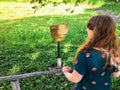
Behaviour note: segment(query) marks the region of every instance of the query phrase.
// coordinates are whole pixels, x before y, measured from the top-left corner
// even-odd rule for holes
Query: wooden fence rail
[[[23,74],[18,75],[8,76],[0,77],[0,81],[11,81],[12,89],[13,90],[20,90],[20,85],[19,80],[23,78],[34,77],[45,75],[55,74],[59,74],[63,72],[62,71],[61,69],[55,69],[57,70],[44,71],[40,72],[36,72]]]

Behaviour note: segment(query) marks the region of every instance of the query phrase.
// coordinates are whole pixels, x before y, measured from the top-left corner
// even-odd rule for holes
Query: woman
[[[88,40],[84,43],[82,47],[79,48],[75,55],[76,64],[75,65],[72,73],[69,72],[72,70],[68,65],[62,68],[63,73],[69,81],[76,83],[78,83],[77,84],[74,90],[110,90],[111,86],[112,85],[110,76],[117,77],[119,77],[120,75],[120,71],[119,71],[115,68],[119,65],[120,61],[120,43],[118,38],[116,34],[116,26],[114,21],[110,16],[104,15],[97,15],[99,16],[94,16],[88,21],[87,26]]]

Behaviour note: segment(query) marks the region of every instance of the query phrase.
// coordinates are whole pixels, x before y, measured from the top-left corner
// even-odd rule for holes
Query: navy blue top
[[[114,68],[107,70],[109,69],[104,69],[103,67],[105,62],[103,53],[101,53],[103,52],[95,49],[91,49],[86,51],[80,52],[81,53],[77,56],[76,65],[74,67],[75,70],[79,73],[83,75],[84,75],[80,82],[78,84],[77,82],[76,89],[74,90],[110,90],[111,85],[112,85],[111,81],[110,76],[114,71]]]

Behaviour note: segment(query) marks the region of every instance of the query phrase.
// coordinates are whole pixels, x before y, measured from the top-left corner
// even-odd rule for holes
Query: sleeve
[[[75,61],[77,61],[73,68],[75,70],[76,70],[79,74],[84,75],[86,74],[86,69],[85,60],[86,62],[85,52],[81,52],[77,57],[77,60]]]

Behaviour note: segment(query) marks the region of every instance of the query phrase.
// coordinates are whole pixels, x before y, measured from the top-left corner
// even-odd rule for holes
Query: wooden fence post
[[[0,77],[0,81],[11,81],[12,89],[13,90],[20,90],[20,85],[19,80],[23,78],[34,77],[45,75],[55,74],[58,75],[62,74],[62,69],[60,68],[61,69],[55,68],[55,70],[53,69],[52,71],[52,69],[49,71],[36,72],[28,73],[17,75],[8,76]]]
[[[19,80],[11,80],[12,88],[12,90],[20,90],[20,87]]]

